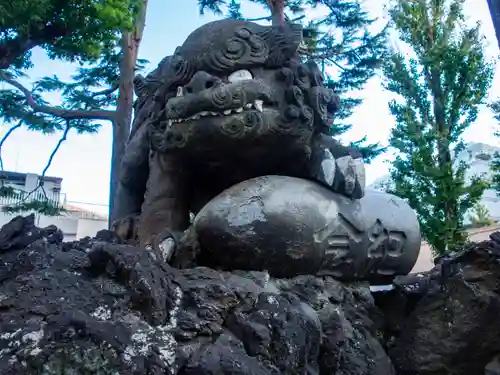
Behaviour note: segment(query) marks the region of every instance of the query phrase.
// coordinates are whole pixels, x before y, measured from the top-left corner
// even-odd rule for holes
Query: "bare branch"
[[[41,188],[41,190],[44,197],[47,202],[49,199],[45,190],[44,185],[44,179],[48,170],[52,163],[55,156],[60,148],[62,144],[67,138],[67,136],[71,128],[70,122],[68,119],[66,122],[66,127],[61,137],[58,141],[55,147],[51,153],[48,160],[46,165],[43,170],[39,178],[38,183],[35,188],[30,191],[29,193],[24,196],[23,201],[24,202],[32,195]]]
[[[61,137],[58,141],[55,147],[50,155],[47,163],[45,167],[42,172],[41,176],[40,177],[42,181],[51,165],[56,154],[60,148],[62,144],[67,138],[67,136],[71,128],[69,121],[67,121],[65,129],[62,136]]]
[[[65,22],[47,24],[41,21],[38,22],[30,23],[29,30],[26,30],[26,34],[18,34],[15,38],[4,40],[0,43],[0,69],[6,69],[18,59],[26,55],[26,53],[34,47],[45,43],[50,42],[59,37],[69,36],[74,30],[71,30]]]
[[[18,58],[23,55],[39,43],[31,38],[27,38],[22,40],[15,38],[17,39],[8,40],[0,44],[0,69],[7,69]]]
[[[2,147],[4,143],[7,139],[14,131],[22,126],[23,122],[23,120],[21,120],[15,125],[10,128],[3,137],[0,141],[0,170],[3,171],[4,169],[2,155]],[[2,178],[2,182],[3,184],[3,180]]]
[[[326,60],[327,60],[342,70],[346,71],[348,69],[346,69],[339,64],[335,61],[330,58],[326,58]]]
[[[293,23],[299,21],[305,18],[307,16],[303,15],[296,18],[292,19],[290,19],[287,17],[286,16],[288,22]]]
[[[331,54],[319,55],[308,51],[307,48],[299,48],[299,53],[314,59],[319,60],[326,60],[336,66],[340,69],[345,71],[346,69],[343,67],[338,63],[330,57],[336,54]]]
[[[34,99],[31,92],[25,87],[14,79],[8,74],[6,72],[0,71],[0,78],[2,79],[19,90],[25,95],[28,105],[32,108],[34,112],[39,112],[59,117],[66,120],[80,119],[84,119],[107,120],[112,121],[115,116],[115,111],[101,110],[68,110],[61,108],[38,104]]]
[[[253,22],[264,21],[264,20],[268,21],[272,19],[272,16],[268,16],[264,17],[254,18],[245,19],[246,21]]]

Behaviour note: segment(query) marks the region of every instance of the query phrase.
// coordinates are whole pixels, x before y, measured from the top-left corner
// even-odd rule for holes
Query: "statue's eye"
[[[253,79],[252,73],[250,71],[246,70],[239,70],[230,74],[228,77],[229,82],[235,82],[245,80],[249,80]]]

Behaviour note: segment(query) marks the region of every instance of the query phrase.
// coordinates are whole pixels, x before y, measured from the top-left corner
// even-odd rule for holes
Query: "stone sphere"
[[[330,275],[339,279],[365,279],[375,282],[385,282],[397,275],[409,273],[417,260],[420,247],[420,231],[416,215],[406,202],[392,195],[369,190],[361,200],[351,200],[336,193],[313,181],[283,176],[264,176],[242,182],[224,191],[205,205],[195,218],[193,223],[202,251],[202,258],[208,265],[233,270],[266,270],[275,277],[292,277],[302,274],[317,274]]]

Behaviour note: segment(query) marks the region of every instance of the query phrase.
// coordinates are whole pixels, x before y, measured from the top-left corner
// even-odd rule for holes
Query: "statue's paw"
[[[329,187],[335,192],[350,198],[358,199],[363,197],[365,192],[365,187],[366,181],[364,163],[363,159],[354,154],[350,154],[342,156],[336,158],[329,149],[325,149],[316,155],[313,161],[312,174],[316,180]]]
[[[138,240],[138,225],[139,215],[133,214],[120,219],[113,222],[111,226],[111,230],[118,238],[122,243],[129,244],[137,244]]]

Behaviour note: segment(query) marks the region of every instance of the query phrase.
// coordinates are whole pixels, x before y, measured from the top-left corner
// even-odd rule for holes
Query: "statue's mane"
[[[303,63],[297,51],[302,40],[302,29],[301,25],[263,26],[253,22],[237,20],[220,20],[205,24],[194,31],[188,36],[182,46],[176,48],[174,54],[166,57],[158,64],[157,68],[145,77],[137,76],[135,80],[135,91],[138,98],[136,106],[136,115],[131,136],[145,123],[156,123],[162,120],[164,105],[175,93],[178,86],[186,85],[197,70],[202,70],[216,74],[224,73],[256,66],[260,66],[270,69],[288,69],[291,83],[304,90],[310,86],[308,97],[317,114],[315,121],[317,129],[321,132],[325,132],[333,120],[329,114],[337,104],[333,103],[330,91],[324,88],[322,73],[313,60]]]
[[[278,68],[283,66],[291,59],[298,56],[297,51],[302,39],[302,25],[264,26],[253,22],[227,19],[208,23],[193,31],[186,39],[182,46],[176,48],[175,52],[161,60],[156,69],[144,77],[140,75],[136,76],[134,83],[135,92],[138,98],[135,106],[136,110],[134,122],[130,138],[147,119],[150,113],[155,113],[154,101],[165,102],[171,96],[178,86],[186,84],[195,72],[199,70],[205,70],[215,72],[222,72],[233,69],[235,70],[254,65],[260,65],[270,68]]]

